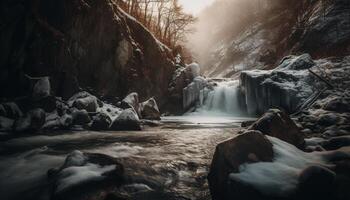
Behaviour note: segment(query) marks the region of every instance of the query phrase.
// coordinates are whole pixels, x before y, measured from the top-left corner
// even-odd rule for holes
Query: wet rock
[[[264,134],[274,137],[276,137],[284,141],[294,145],[299,148],[303,148],[305,143],[304,139],[304,135],[302,134],[297,126],[291,118],[284,112],[280,110],[276,109],[271,109],[266,113],[253,124],[249,129],[250,130],[256,130],[260,131]]]
[[[232,139],[226,141],[217,145],[214,156],[212,161],[208,178],[211,195],[214,200],[219,199],[221,200],[229,198],[228,194],[231,189],[228,185],[228,177],[230,173],[234,172],[238,172],[240,165],[245,163],[264,162],[271,162],[274,156],[271,142],[259,131],[249,131]]]
[[[122,130],[133,130],[137,131],[142,129],[140,123],[138,116],[134,110],[135,109],[130,108],[129,109],[123,110],[120,114],[113,122],[111,126],[111,130],[121,131]]]
[[[337,114],[333,113],[327,113],[329,114],[325,114],[321,116],[320,117],[318,120],[318,124],[322,126],[328,126],[338,124],[336,123],[340,121],[340,117]]]
[[[45,111],[39,108],[29,111],[24,117],[22,117],[15,121],[14,126],[13,124],[14,131],[18,132],[33,131],[37,131],[41,129],[45,123],[46,119],[46,116]]]
[[[102,154],[85,153],[78,151],[74,151],[66,157],[64,164],[59,169],[52,169],[48,171],[48,176],[52,185],[52,199],[59,200],[64,199],[68,200],[85,199],[82,198],[95,193],[97,194],[107,188],[113,186],[120,186],[124,181],[124,168],[122,164],[118,162],[115,158]]]
[[[86,109],[85,110],[88,112],[96,112],[98,107],[99,107],[98,103],[98,99],[94,96],[87,92],[79,92],[71,97],[68,101],[68,104],[71,106],[75,107],[80,110]]]
[[[350,100],[349,98],[345,98],[338,97],[331,99],[324,107],[323,109],[325,110],[339,112],[339,113],[348,112],[350,111]]]
[[[350,136],[340,136],[338,137],[334,137],[328,140],[321,142],[320,145],[327,150],[335,150],[345,146],[350,146]]]
[[[112,122],[110,118],[107,114],[103,113],[99,113],[95,116],[94,116],[92,121],[91,128],[93,130],[108,130],[110,127]]]
[[[333,199],[334,185],[336,178],[336,174],[332,171],[324,167],[315,165],[317,166],[312,166],[308,167],[301,172],[299,178],[298,188],[298,192],[297,192],[301,199]]]
[[[85,125],[91,122],[91,119],[87,111],[85,110],[75,110],[72,112],[73,124],[76,125]]]
[[[154,98],[152,98],[142,103],[141,104],[141,114],[143,119],[154,120],[160,120],[160,112],[157,104]]]
[[[139,117],[141,116],[140,110],[139,99],[138,94],[134,92],[135,93],[131,93],[128,95],[122,100],[123,104],[126,104],[133,108],[136,112]],[[124,106],[125,108],[127,107],[125,106]]]

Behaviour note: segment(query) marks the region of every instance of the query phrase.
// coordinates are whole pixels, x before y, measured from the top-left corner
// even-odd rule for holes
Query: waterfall
[[[202,105],[196,110],[196,113],[200,114],[219,115],[223,115],[241,116],[242,113],[240,107],[239,100],[239,96],[238,81],[221,81],[216,83],[213,89],[208,93],[203,101]]]

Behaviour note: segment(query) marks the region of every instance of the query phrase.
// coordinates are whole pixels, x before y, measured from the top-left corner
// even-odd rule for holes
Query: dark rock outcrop
[[[91,88],[98,95],[123,97],[130,92],[137,91],[143,99],[154,96],[161,104],[165,102],[169,82],[175,69],[170,49],[162,44],[143,26],[133,18],[127,15],[111,0],[91,0],[87,1],[67,0],[51,0],[45,1],[41,0],[29,1],[22,0],[18,1],[2,1],[0,7],[2,30],[0,34],[0,75],[0,83],[2,90],[0,97],[21,96],[28,93],[28,86],[25,76],[27,74],[32,77],[50,76],[52,95],[68,98],[79,91],[79,86],[83,88]]]
[[[274,137],[278,138],[284,141],[294,145],[299,148],[303,148],[305,144],[304,137],[295,123],[286,113],[280,110],[276,109],[271,109],[260,118],[253,124],[249,128],[249,130],[255,130],[260,131],[264,134]]]
[[[208,178],[210,190],[213,199],[216,200],[232,199],[229,194],[232,188],[228,188],[228,177],[230,173],[235,173],[239,172],[239,166],[245,163],[266,162],[271,162],[274,156],[271,142],[259,131],[249,131],[245,133],[234,138],[217,145],[214,156],[212,161]]]
[[[154,120],[160,120],[160,112],[157,104],[154,98],[152,98],[142,103],[141,104],[141,114],[143,119]]]
[[[120,131],[127,130],[134,131],[138,131],[142,129],[140,123],[138,116],[134,110],[135,109],[130,108],[129,109],[123,110],[117,118],[113,121],[111,126],[111,130]]]

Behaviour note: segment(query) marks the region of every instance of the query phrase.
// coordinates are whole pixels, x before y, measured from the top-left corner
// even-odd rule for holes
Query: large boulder
[[[156,120],[160,120],[160,112],[157,104],[154,98],[152,98],[142,103],[141,104],[141,114],[143,119]]]
[[[271,136],[276,137],[284,141],[294,145],[299,148],[303,148],[305,144],[304,136],[295,123],[289,116],[289,115],[282,111],[277,109],[271,109],[267,112],[253,124],[249,128],[249,130],[256,130],[260,131],[264,134]]]
[[[135,109],[130,108],[129,109],[123,110],[120,114],[113,122],[111,126],[111,130],[121,131],[124,130],[133,130],[137,131],[142,129],[140,123],[138,116],[134,110]]]
[[[317,165],[313,165],[315,166],[310,166],[306,168],[300,173],[298,181],[298,191],[297,191],[300,196],[299,198],[302,199],[333,199],[334,188],[334,184],[336,180],[336,173],[324,167]]]
[[[13,127],[14,131],[18,132],[33,131],[37,131],[41,129],[44,125],[46,120],[46,116],[45,111],[39,108],[31,110],[25,115],[26,116],[20,118],[15,121]]]
[[[128,94],[122,101],[122,105],[123,104],[129,105],[123,108],[127,108],[128,106],[134,109],[140,118],[141,115],[140,110],[139,98],[137,93],[135,92]]]
[[[31,80],[36,82],[34,83],[32,93],[32,98],[35,100],[39,100],[41,99],[49,96],[51,92],[51,87],[49,77],[39,77],[41,78],[36,78]]]
[[[73,124],[76,125],[85,125],[91,122],[91,119],[87,111],[85,110],[79,110],[75,109],[77,110],[73,110],[72,114],[73,120]]]
[[[56,169],[50,169],[48,172],[49,179],[52,184],[52,199],[59,200],[63,199],[68,200],[84,199],[88,194],[94,193],[104,189],[109,186],[120,186],[124,181],[124,167],[114,158],[103,154],[85,153],[78,151],[72,151],[66,158],[62,166]]]
[[[249,131],[232,139],[226,141],[217,145],[214,156],[212,161],[208,178],[211,195],[214,200],[220,200],[227,199],[229,194],[230,189],[228,183],[228,178],[230,173],[235,173],[239,172],[239,168],[242,164],[246,163],[265,162],[272,162],[274,155],[271,142],[259,131]]]
[[[88,112],[96,112],[98,107],[99,107],[97,97],[94,96],[87,92],[83,91],[84,92],[80,92],[74,95],[68,100],[68,104],[80,110],[85,110]]]

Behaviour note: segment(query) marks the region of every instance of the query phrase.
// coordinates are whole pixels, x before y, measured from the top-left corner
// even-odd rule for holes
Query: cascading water
[[[214,115],[225,115],[238,116],[242,116],[242,114],[239,103],[239,97],[238,80],[232,81],[219,81],[215,83],[213,90],[209,91],[202,101],[202,105],[197,109],[195,113],[201,114]]]

